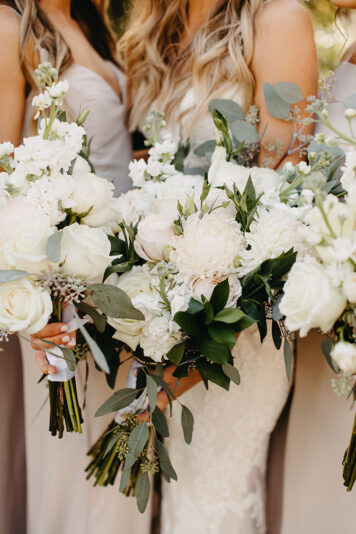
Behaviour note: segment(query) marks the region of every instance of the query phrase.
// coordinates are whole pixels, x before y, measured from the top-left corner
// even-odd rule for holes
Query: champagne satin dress
[[[322,335],[313,330],[307,337],[298,340],[298,357],[296,367],[295,387],[288,426],[283,487],[283,510],[281,534],[336,534],[354,534],[356,530],[356,492],[347,493],[343,485],[342,472],[342,459],[351,433],[354,415],[352,401],[335,395],[330,386],[330,379],[335,375],[329,367],[321,350]],[[337,82],[333,92],[336,100],[331,106],[330,113],[331,123],[346,133],[348,126],[344,113],[343,98],[355,92],[356,84],[356,64],[342,63],[336,71]]]
[[[24,371],[24,381],[28,511],[27,516],[27,534],[108,534],[147,534],[150,527],[150,509],[143,516],[138,512],[134,498],[129,499],[119,493],[118,487],[94,488],[91,481],[86,480],[84,471],[89,459],[85,453],[104,430],[113,417],[94,418],[96,409],[113,393],[106,384],[105,375],[95,370],[92,357],[88,355],[89,367],[89,378],[84,415],[83,435],[65,434],[62,440],[51,436],[48,431],[49,408],[46,400],[48,393],[44,384],[36,384],[41,374],[34,360],[34,355],[29,343],[21,341]],[[90,158],[98,175],[114,181],[116,194],[129,189],[128,166],[132,156],[130,138],[125,125],[126,114],[125,106],[111,86],[99,75],[85,67],[75,64],[65,71],[62,78],[68,80],[70,88],[66,96],[65,108],[73,119],[84,106],[91,110],[85,125],[88,138],[92,138]],[[78,393],[82,398],[85,381],[85,362],[79,362],[77,370],[77,381]],[[27,107],[23,135],[30,135],[33,111],[30,96]],[[122,92],[124,87],[123,76],[114,64],[108,63],[118,76]],[[121,368],[117,386],[123,387],[127,378]]]

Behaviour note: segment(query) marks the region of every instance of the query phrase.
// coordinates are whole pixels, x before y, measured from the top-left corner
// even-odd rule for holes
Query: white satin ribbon
[[[116,412],[115,419],[116,423],[121,424],[124,422],[124,415],[131,413],[136,413],[140,411],[145,411],[148,406],[148,401],[146,391],[143,391],[142,394],[129,405],[121,409]],[[134,359],[132,362],[126,382],[126,387],[134,389],[136,387],[137,379],[137,375],[139,371],[143,366],[143,364]]]

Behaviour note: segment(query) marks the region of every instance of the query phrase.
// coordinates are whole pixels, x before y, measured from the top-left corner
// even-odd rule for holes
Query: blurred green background
[[[319,55],[321,72],[325,72],[336,67],[342,57],[343,53],[352,42],[356,40],[356,10],[352,11],[345,11],[335,22],[336,9],[332,5],[329,0],[310,0],[304,2],[311,12]],[[127,12],[129,0],[111,0],[110,14],[114,23],[116,32],[120,35],[125,26],[125,15]]]

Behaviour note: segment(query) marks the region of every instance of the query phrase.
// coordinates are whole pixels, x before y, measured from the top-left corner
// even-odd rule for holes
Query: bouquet
[[[67,81],[58,81],[58,72],[47,63],[43,63],[35,72],[43,91],[32,100],[38,121],[38,135],[24,139],[23,145],[15,148],[11,143],[0,144],[0,167],[4,170],[0,175],[0,337],[5,338],[12,333],[33,334],[41,330],[49,320],[68,322],[67,332],[80,328],[99,367],[108,372],[106,359],[79,319],[74,308],[84,299],[89,283],[101,279],[112,259],[110,255],[110,242],[104,227],[114,213],[110,208],[113,185],[96,176],[85,158],[86,137],[82,125],[88,111],[83,111],[76,123],[68,123],[61,106],[68,87]],[[65,423],[67,431],[80,433],[82,420],[75,382],[76,355],[70,348],[54,344],[47,352],[47,359],[58,368],[58,374],[48,376],[50,408],[50,433],[62,437]]]
[[[88,453],[91,459],[87,468],[88,478],[94,477],[96,486],[113,484],[121,471],[120,492],[136,495],[139,511],[145,511],[150,493],[150,474],[161,471],[167,481],[178,479],[162,439],[168,437],[167,418],[157,403],[160,395],[167,395],[171,410],[175,399],[180,404],[183,435],[186,443],[191,443],[194,423],[194,416],[175,394],[180,382],[189,376],[201,379],[207,388],[210,381],[227,390],[232,382],[241,383],[232,352],[238,333],[254,324],[258,326],[262,341],[267,334],[267,319],[271,319],[275,347],[280,348],[283,341],[287,375],[291,373],[292,357],[289,332],[284,327],[278,306],[289,271],[298,259],[306,256],[311,248],[302,231],[306,215],[313,210],[314,193],[301,187],[311,170],[304,162],[295,167],[288,165],[279,173],[267,168],[241,166],[233,157],[233,141],[229,124],[220,111],[214,109],[213,116],[216,128],[216,142],[207,176],[185,174],[177,169],[178,154],[183,152],[164,131],[164,117],[155,111],[149,116],[146,131],[151,146],[148,161],[133,161],[130,166],[130,174],[135,188],[115,201],[119,217],[115,235],[111,238],[112,252],[119,255],[105,273],[105,283],[91,288],[90,297],[113,330],[113,339],[132,351],[134,362],[127,387],[114,393],[98,410],[97,416],[117,412],[112,422]],[[178,381],[174,388],[167,383],[167,372]],[[322,163],[316,159],[313,167],[316,171]]]

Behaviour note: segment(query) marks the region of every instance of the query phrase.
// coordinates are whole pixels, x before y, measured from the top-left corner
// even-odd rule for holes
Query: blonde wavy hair
[[[185,114],[190,113],[190,119],[187,126],[188,130],[198,117],[206,111],[210,99],[236,92],[237,88],[243,91],[244,103],[246,109],[252,102],[255,85],[255,81],[250,68],[254,50],[254,23],[257,14],[263,4],[263,0],[217,0],[209,15],[208,19],[195,35],[191,43],[185,47],[181,45],[187,30],[189,0],[134,0],[129,26],[119,43],[121,63],[127,77],[127,86],[130,128],[134,129],[140,126],[152,105],[164,112],[168,121],[181,120]],[[196,94],[200,97],[199,104],[193,109],[182,112],[177,111],[184,96],[192,85]]]
[[[54,67],[61,73],[73,62],[70,49],[62,36],[51,23],[41,5],[39,0],[9,0],[0,2],[0,4],[9,6],[19,13],[21,18],[20,29],[20,45],[21,55],[20,60],[27,81],[31,87],[37,89],[37,81],[34,75],[33,67],[28,60],[28,49],[30,38],[34,37],[37,43],[48,52],[49,60]],[[102,57],[116,63],[116,44],[106,16],[108,0],[71,0],[71,15],[77,21],[86,37],[93,47]]]

